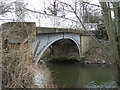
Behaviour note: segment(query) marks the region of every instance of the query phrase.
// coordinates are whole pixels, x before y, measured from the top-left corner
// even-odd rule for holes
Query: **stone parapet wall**
[[[68,28],[55,28],[41,27],[37,27],[36,30],[36,34],[44,34],[48,33],[46,34],[50,33],[48,34],[59,33],[76,33],[85,34],[87,32],[83,30],[72,29]]]
[[[36,34],[36,26],[34,22],[10,22],[2,24],[2,26],[1,26],[3,34],[2,35],[2,39],[3,37],[5,41],[6,40],[10,43],[21,43],[25,40],[31,41],[35,40]]]
[[[25,48],[22,48],[28,50],[28,47],[31,53],[32,48],[31,50],[31,46],[32,42],[34,42],[36,38],[36,26],[34,22],[7,22],[9,23],[5,23],[1,25],[1,32],[2,32],[1,36],[1,40],[3,52],[12,52],[13,50],[18,51],[20,50],[21,46]],[[27,43],[27,48],[26,46]]]

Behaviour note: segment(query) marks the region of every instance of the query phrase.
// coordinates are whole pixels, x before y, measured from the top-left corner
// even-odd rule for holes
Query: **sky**
[[[28,3],[27,8],[34,10],[40,11],[45,9],[43,8],[46,7],[50,5],[50,3],[51,3],[55,0],[18,0],[16,1],[25,1],[23,2]],[[72,4],[73,4],[74,1],[81,1],[79,0],[60,0],[58,1],[66,2]],[[90,3],[94,4],[99,5],[99,1],[97,0],[89,0],[91,2]],[[15,2],[16,0],[1,0],[0,1],[2,1]],[[89,1],[88,0],[84,0],[85,1]],[[82,1],[84,1],[82,0],[80,0]]]
[[[29,5],[27,6],[30,8],[35,8],[36,10],[40,10],[44,8],[44,5],[47,6],[52,2],[54,1],[52,0],[28,0]],[[90,3],[94,4],[99,5],[99,1],[97,0],[90,0],[91,2]],[[69,3],[71,3],[76,0],[59,0],[61,1]],[[85,0],[87,1],[89,0]],[[82,1],[83,0],[81,0],[81,1]]]

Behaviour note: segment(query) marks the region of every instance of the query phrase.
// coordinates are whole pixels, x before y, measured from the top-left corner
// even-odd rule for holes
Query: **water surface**
[[[48,63],[47,65],[49,69],[50,70],[52,71],[52,75],[54,84],[61,88],[89,88],[97,88],[95,87],[100,88],[98,87],[103,88],[115,88],[116,86],[116,69],[114,65],[84,65],[77,63],[78,64],[73,64],[57,63]]]

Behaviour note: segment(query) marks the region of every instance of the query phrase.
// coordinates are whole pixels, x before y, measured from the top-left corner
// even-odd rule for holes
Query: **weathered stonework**
[[[3,40],[6,40],[10,43],[22,43],[26,41],[24,40],[29,41],[30,41],[30,42],[35,40],[36,34],[36,26],[34,22],[10,22],[2,24],[1,28],[2,26],[2,30],[3,34],[2,35],[4,36],[1,36],[5,39]]]
[[[25,47],[27,43],[28,48],[27,46],[26,49],[31,48],[28,50],[32,50],[31,47],[32,42],[35,41],[36,37],[36,26],[34,22],[7,22],[9,23],[5,23],[1,25],[2,39],[2,44],[3,50],[6,50],[10,52],[13,50],[19,51],[19,50],[22,45],[23,48],[25,44]]]
[[[23,75],[22,73],[27,71],[27,69],[30,65],[27,64],[32,64],[31,62],[33,61],[33,57],[32,50],[31,46],[32,44],[36,39],[36,27],[35,23],[31,22],[7,22],[9,23],[5,23],[1,25],[1,32],[2,48],[2,54],[3,52],[2,61],[2,76],[3,74],[2,79],[3,82],[2,85],[3,89],[5,86],[5,88],[10,87],[7,85],[13,83],[13,81],[11,75],[15,75],[18,76],[20,71],[22,76]],[[27,65],[28,65],[28,67],[23,67]],[[29,73],[27,76],[29,77]],[[17,81],[17,76],[16,79]],[[26,71],[24,71],[25,69]],[[27,79],[26,77],[25,79]],[[24,81],[24,78],[23,79]]]
[[[85,56],[86,53],[96,45],[97,45],[97,42],[89,35],[82,35],[81,38],[81,55],[84,56]]]

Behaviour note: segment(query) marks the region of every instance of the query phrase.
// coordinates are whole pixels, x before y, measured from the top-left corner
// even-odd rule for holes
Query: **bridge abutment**
[[[35,23],[23,22],[8,22],[10,23],[5,23],[1,25],[1,31],[2,47],[2,88],[7,88],[12,85],[14,85],[16,84],[16,87],[20,87],[19,84],[20,82],[22,85],[23,81],[29,80],[27,79],[30,78],[31,73],[28,69],[32,67],[33,58],[31,46],[34,41],[35,41],[36,37],[36,27]],[[26,86],[28,82],[24,82],[24,83]],[[18,85],[17,83],[14,82],[18,82],[19,81]],[[28,79],[31,80],[33,79]],[[22,78],[23,77],[25,78]]]
[[[23,57],[20,58],[26,58],[26,59],[30,57],[31,57],[32,53],[32,44],[36,39],[36,26],[34,22],[7,22],[9,23],[5,23],[1,25],[1,29],[2,35],[1,33],[2,45],[2,58],[4,62],[4,59],[6,56],[7,55],[11,57],[11,58],[16,57],[15,53]]]
[[[81,56],[83,56],[84,57],[87,52],[88,50],[89,52],[90,46],[91,48],[90,42],[92,39],[92,37],[88,35],[82,35],[81,38]]]

